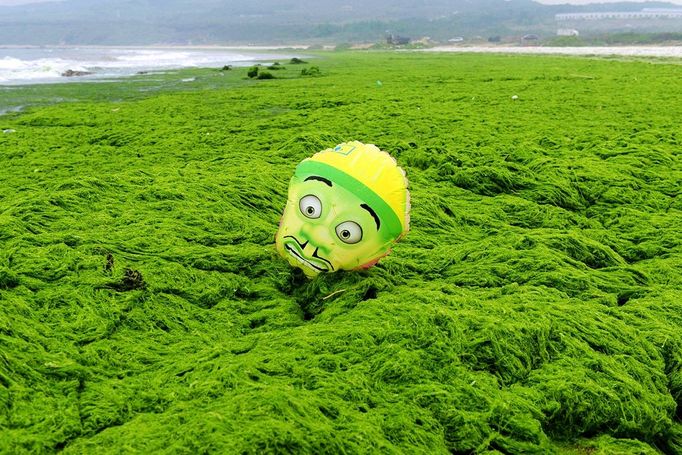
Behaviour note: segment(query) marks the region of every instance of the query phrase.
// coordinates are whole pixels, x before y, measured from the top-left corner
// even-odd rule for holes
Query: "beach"
[[[247,49],[232,47],[206,46],[162,46],[158,47],[80,46],[30,47],[13,46],[0,48],[0,85],[48,84],[61,82],[88,81],[100,82],[104,80],[129,76],[141,73],[188,68],[235,66],[246,66],[259,62],[264,63],[291,58],[294,48],[289,48],[287,52],[278,52],[276,47],[255,47]]]
[[[526,54],[555,55],[592,56],[614,56],[637,57],[659,57],[682,58],[682,46],[593,46],[571,47],[559,47],[529,46],[438,46],[423,50],[427,52],[481,53]]]
[[[11,86],[0,89],[1,103],[22,102],[27,106],[0,118],[0,453],[354,453],[682,454],[682,215],[681,98],[678,61],[630,58],[431,52],[329,52],[299,64],[283,59],[268,79],[249,78],[247,68],[187,68],[102,82]],[[410,180],[411,208],[410,232],[371,269],[323,274],[311,281],[276,253],[274,241],[297,164],[315,153],[353,139],[373,144],[392,155]],[[335,238],[334,224],[315,227]]]
[[[287,60],[294,56],[306,56],[306,46],[297,44],[278,46],[127,46],[8,46],[0,47],[0,86],[85,81],[100,82],[107,79],[124,77],[147,72],[192,68],[221,67],[226,65],[248,66],[257,62],[266,63],[279,60]],[[653,57],[682,58],[682,47],[678,46],[547,47],[539,46],[437,46],[421,50],[425,52],[479,53],[526,54],[590,56]],[[69,73],[76,77],[64,77]]]

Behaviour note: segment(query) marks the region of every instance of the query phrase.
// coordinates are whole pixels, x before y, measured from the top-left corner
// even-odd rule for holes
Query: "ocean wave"
[[[0,60],[0,82],[10,82],[16,80],[24,80],[33,81],[37,80],[59,78],[61,74],[69,69],[76,71],[87,71],[86,68],[76,62],[65,60],[58,58],[46,58],[34,60],[23,60],[12,57],[5,57]]]
[[[7,85],[35,83],[62,82],[69,79],[61,76],[69,70],[93,74],[85,80],[126,76],[143,71],[158,71],[194,67],[206,67],[230,65],[247,65],[255,61],[289,58],[289,56],[207,49],[133,49],[87,48],[0,49],[0,84]]]

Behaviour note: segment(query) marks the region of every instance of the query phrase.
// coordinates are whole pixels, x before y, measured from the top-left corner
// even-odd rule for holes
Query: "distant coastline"
[[[239,46],[223,45],[147,45],[129,46],[59,45],[55,46],[13,45],[0,45],[0,86],[81,81],[99,81],[159,71],[167,71],[185,68],[205,68],[231,66],[247,66],[255,63],[289,59],[294,56],[303,58],[310,47],[300,44]],[[398,49],[397,52],[432,52],[562,55],[575,56],[615,56],[629,58],[682,58],[682,46],[647,45],[641,46],[591,46],[569,47],[484,45],[475,46],[461,45],[438,46],[419,49]],[[372,49],[358,50],[356,52],[372,52]]]
[[[169,44],[147,45],[90,45],[86,44],[80,45],[69,44],[41,45],[34,45],[0,44],[0,49],[102,49],[177,49],[200,50],[256,50],[260,51],[290,49],[305,50],[309,48],[309,45],[300,44],[284,45],[173,45]]]
[[[573,47],[509,46],[435,46],[437,47],[423,49],[420,51],[431,52],[490,53],[525,54],[544,54],[586,56],[592,55],[603,56],[607,56],[660,57],[682,58],[682,46],[595,46]]]
[[[257,47],[196,46],[0,46],[0,85],[19,85],[43,83],[59,83],[71,81],[100,81],[104,79],[117,78],[160,71],[167,71],[188,68],[204,68],[232,66],[246,66],[261,62],[289,59],[294,56],[301,57],[302,48],[296,47],[261,46]]]
[[[446,52],[479,53],[541,54],[594,55],[650,56],[655,57],[682,57],[682,45],[641,45],[635,46],[627,45],[591,46],[558,46],[490,45],[439,45],[418,49],[396,49],[400,51]],[[309,49],[311,45],[299,44],[265,45],[223,45],[219,44],[187,45],[164,44],[152,45],[134,45],[130,46],[122,45],[6,45],[0,44],[0,51],[4,49],[31,49],[35,50],[46,49],[100,49],[123,50],[172,50],[243,51],[247,52],[251,51],[266,52],[271,51],[294,50],[304,51]],[[327,46],[315,50],[326,50],[333,49],[333,46]],[[366,47],[357,47],[357,49],[369,49]]]

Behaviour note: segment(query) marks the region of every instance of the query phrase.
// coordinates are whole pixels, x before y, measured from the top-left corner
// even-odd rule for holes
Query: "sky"
[[[549,5],[565,4],[584,5],[592,3],[613,3],[625,1],[634,1],[632,0],[601,0],[597,1],[593,0],[535,0],[536,2]],[[664,1],[680,5],[682,5],[682,0],[661,0]],[[642,1],[638,0],[636,1]]]
[[[48,1],[58,1],[56,0],[0,0],[0,6],[8,6],[25,4],[32,3],[36,3]]]
[[[578,5],[583,5],[591,3],[612,3],[622,1],[638,1],[636,0],[597,0],[599,1],[591,0],[534,0],[539,3],[551,5],[560,4],[564,4],[568,3]],[[0,6],[4,6],[34,3],[49,1],[62,1],[60,0],[0,0]],[[677,4],[682,5],[682,0],[666,0],[670,3],[674,3]]]

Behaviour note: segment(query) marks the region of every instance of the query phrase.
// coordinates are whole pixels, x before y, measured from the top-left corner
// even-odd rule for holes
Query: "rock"
[[[92,72],[86,71],[78,71],[69,69],[62,73],[61,72],[61,76],[66,77],[84,76],[93,74]]]

